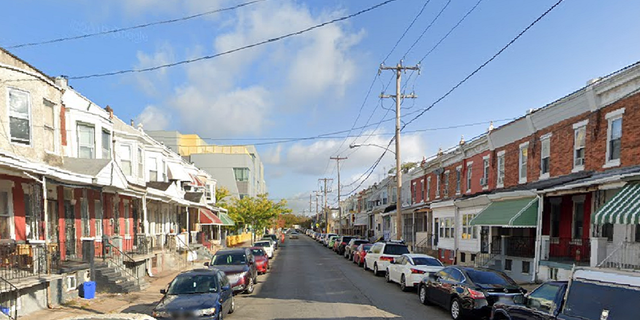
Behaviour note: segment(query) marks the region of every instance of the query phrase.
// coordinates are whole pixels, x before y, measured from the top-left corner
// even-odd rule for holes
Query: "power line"
[[[185,64],[188,64],[204,60],[208,60],[240,51],[266,44],[279,41],[291,37],[306,33],[319,28],[342,21],[347,20],[398,0],[387,0],[383,2],[349,15],[327,21],[305,29],[283,35],[233,49],[211,55],[202,56],[197,58],[190,59],[139,69],[128,69],[103,73],[99,73],[87,75],[68,77],[74,80],[103,77],[131,73],[139,73],[173,67]]]
[[[410,47],[403,56],[402,60],[403,59],[407,58],[406,57],[415,46],[421,39],[424,35],[433,25],[438,19],[445,10],[450,4],[452,0],[449,0],[441,10],[426,28],[425,28],[421,34]]]
[[[47,44],[56,43],[88,38],[96,36],[117,33],[132,30],[144,28],[157,25],[167,24],[184,21],[221,12],[234,10],[257,3],[268,0],[255,0],[236,5],[231,7],[213,10],[179,18],[169,19],[127,27],[119,28],[69,37],[65,37],[35,42],[25,43],[8,46],[5,48],[12,49],[24,47],[37,46]]]
[[[424,11],[426,7],[430,2],[432,0],[427,0],[413,20],[410,24],[405,30],[401,36],[397,41],[391,50],[383,60],[383,64],[387,60],[397,47],[417,20],[422,14]]]

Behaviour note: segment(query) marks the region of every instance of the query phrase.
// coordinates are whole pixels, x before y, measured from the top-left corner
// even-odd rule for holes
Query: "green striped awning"
[[[599,224],[611,223],[614,224],[640,224],[640,183],[629,183],[622,188],[612,199],[606,202],[604,206],[600,207],[592,216],[592,223]]]
[[[228,214],[222,211],[221,210],[218,214],[219,217],[222,221],[222,225],[227,226],[231,226],[235,225],[234,221],[232,220]]]
[[[492,202],[489,206],[479,213],[470,223],[471,225],[482,226],[518,227],[533,228],[537,227],[538,204],[538,198],[525,198]]]

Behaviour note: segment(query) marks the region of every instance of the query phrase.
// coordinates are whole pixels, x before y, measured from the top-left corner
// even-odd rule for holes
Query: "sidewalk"
[[[87,300],[81,298],[77,298],[63,305],[54,307],[53,309],[44,309],[18,318],[21,320],[37,320],[46,319],[54,320],[91,314],[106,314],[123,312],[132,313],[141,313],[150,315],[155,304],[160,300],[162,296],[159,291],[165,288],[174,277],[181,272],[189,269],[196,268],[202,265],[197,263],[182,270],[169,270],[158,274],[151,278],[146,278],[150,285],[146,290],[127,294],[97,293],[95,299]]]

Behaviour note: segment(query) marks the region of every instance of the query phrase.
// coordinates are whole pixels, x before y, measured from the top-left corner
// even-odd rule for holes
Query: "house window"
[[[240,182],[249,180],[249,169],[247,168],[233,168],[236,181]]]
[[[427,181],[426,196],[427,200],[430,200],[430,189],[431,181],[431,177],[429,177],[431,176],[427,177]]]
[[[584,202],[574,202],[574,216],[573,223],[574,221],[573,230],[573,239],[582,239],[583,237],[583,230],[584,208]]]
[[[140,177],[144,177],[143,156],[143,152],[141,148],[138,148],[137,151],[138,169],[138,176]]]
[[[125,230],[124,234],[126,235],[130,235],[130,210],[129,203],[130,202],[126,201],[124,203],[124,216]]]
[[[66,277],[67,291],[72,291],[77,289],[77,280],[76,275],[70,275]]]
[[[30,145],[31,130],[30,113],[30,97],[28,92],[21,91],[13,89],[9,89],[8,93],[9,117],[9,122],[11,142],[21,144]]]
[[[466,254],[464,253],[460,253],[460,262],[464,263],[465,261],[466,263]]]
[[[585,156],[586,136],[586,121],[585,121],[574,126],[574,170],[580,170],[584,169]]]
[[[426,181],[425,179],[421,179],[422,189],[423,196],[422,197],[422,202],[425,202],[423,201],[428,200],[428,195],[426,189]]]
[[[9,201],[10,195],[8,191],[0,191],[0,239],[14,239],[13,230],[14,224],[13,213],[10,207]]]
[[[94,200],[95,220],[96,239],[100,239],[102,237],[103,211],[102,204],[100,200]]]
[[[523,143],[525,144],[520,145],[519,152],[519,183],[526,183],[527,179],[527,171],[528,149],[528,143]]]
[[[467,179],[466,183],[467,189],[467,193],[471,192],[472,174],[472,166],[473,162],[469,162],[467,165]]]
[[[88,206],[88,201],[86,197],[86,196],[82,198],[81,203],[81,213],[82,233],[82,237],[90,237],[90,218]]]
[[[148,162],[149,172],[149,181],[156,181],[158,180],[158,176],[157,159],[153,158],[150,158]]]
[[[101,138],[102,144],[102,159],[110,159],[111,157],[111,135],[109,131],[103,130],[102,129],[102,134]]]
[[[485,187],[488,186],[489,168],[489,158],[488,156],[483,158],[483,176],[481,179],[481,186]]]
[[[25,192],[24,196],[25,216],[26,238],[32,240],[39,240],[39,230],[38,226],[39,224],[39,220],[33,207],[34,203],[33,202],[33,198],[31,194]]]
[[[461,188],[461,167],[457,167],[456,170],[456,194],[460,194]]]
[[[622,108],[609,113],[605,117],[608,121],[607,146],[606,162],[605,167],[609,167],[616,166],[620,165],[621,142],[622,132],[622,117],[626,109]]]
[[[550,233],[551,237],[559,237],[560,231],[560,223],[561,207],[561,203],[559,202],[552,202],[551,205],[551,213],[550,211],[551,217],[551,231]]]
[[[411,202],[414,203],[415,203],[417,196],[417,186],[415,182],[412,185],[412,197]]]
[[[477,239],[477,229],[476,227],[471,225],[470,222],[475,218],[475,214],[463,214],[462,217],[462,239],[465,240],[473,239]]]
[[[601,234],[601,236],[607,238],[608,241],[613,241],[613,231],[614,229],[613,224],[609,223],[606,223],[602,225]],[[640,228],[636,227],[636,234]],[[636,240],[638,240],[638,237],[636,237]]]
[[[131,146],[127,145],[121,145],[120,148],[120,160],[121,168],[126,176],[131,176],[132,174],[132,153]]]
[[[46,99],[43,99],[44,111],[44,140],[45,151],[55,152],[55,117],[54,110],[55,104]]]
[[[498,153],[497,160],[497,187],[502,187],[504,186],[505,166],[505,151],[503,150]]]
[[[455,226],[454,222],[453,217],[449,217],[447,218],[441,218],[440,227],[440,233],[439,231],[440,238],[451,238],[455,237]]]
[[[507,271],[511,271],[512,269],[512,260],[510,259],[505,259],[505,265],[504,269]]]
[[[78,145],[78,157],[80,158],[91,159],[95,158],[95,130],[94,126],[81,123],[77,123]]]
[[[530,261],[522,261],[522,273],[525,274],[529,274],[530,272]]]
[[[444,174],[444,197],[448,197],[449,195],[449,178],[450,172],[448,171],[447,170]]]
[[[436,193],[435,198],[439,198],[440,196],[440,188],[441,176],[442,175],[438,174],[436,176]]]
[[[388,203],[388,198],[387,193],[386,191],[382,193],[382,204],[385,205]],[[415,183],[414,186],[415,188]]]
[[[549,176],[550,164],[550,136],[546,136],[542,138],[541,139],[541,153],[540,174],[541,178],[544,178]]]

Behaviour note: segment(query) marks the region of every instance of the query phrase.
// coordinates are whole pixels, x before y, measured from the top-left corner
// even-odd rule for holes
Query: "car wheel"
[[[235,305],[235,299],[232,295],[231,302],[231,306],[228,312],[230,314],[232,314],[235,310],[236,306]]]
[[[374,263],[374,265],[373,272],[375,276],[378,276],[379,275],[379,271],[378,268],[377,263]]]
[[[407,290],[408,292],[408,289],[406,285],[406,281],[404,273],[401,277],[400,288],[401,290],[406,292]]]
[[[427,290],[426,286],[422,285],[420,285],[418,291],[418,296],[421,303],[425,305],[429,305],[431,304],[427,296]]]
[[[385,274],[385,278],[386,282],[390,283],[391,282],[392,282],[390,278],[390,274],[389,270],[386,270]]]
[[[245,291],[246,294],[250,294],[253,293],[254,289],[254,283],[252,278],[250,278],[249,283]]]
[[[363,263],[363,267],[365,271],[368,271],[369,270],[367,266],[366,260],[364,260]]]
[[[346,251],[345,251],[343,255],[345,259],[348,259],[349,255]]]
[[[450,309],[450,314],[453,320],[458,320],[462,318],[461,313],[462,312],[460,302],[458,298],[454,298],[451,302]]]

